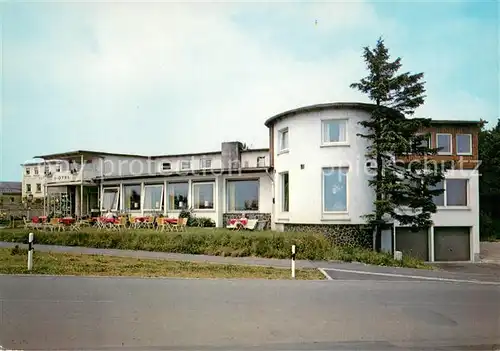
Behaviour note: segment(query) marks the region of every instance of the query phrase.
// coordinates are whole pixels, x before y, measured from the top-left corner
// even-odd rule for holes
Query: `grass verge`
[[[128,276],[151,277],[217,278],[278,279],[290,279],[290,271],[285,269],[262,267],[201,263],[129,258],[97,255],[51,253],[35,252],[32,273],[37,274],[92,276]],[[12,248],[14,249],[0,249],[0,274],[27,274],[27,249]],[[320,280],[325,278],[317,269],[301,269],[296,271],[296,278],[306,280]]]
[[[421,261],[409,256],[404,256],[402,261],[394,260],[391,254],[379,253],[366,249],[334,246],[324,235],[320,234],[289,232],[284,233],[269,231],[256,232],[240,231],[231,231],[223,229],[189,228],[187,232],[177,233],[163,233],[152,230],[100,231],[93,229],[88,229],[78,232],[35,232],[35,243],[51,245],[78,246],[96,248],[139,250],[177,253],[240,257],[248,256],[269,258],[286,259],[290,257],[290,251],[292,244],[297,246],[297,259],[316,260],[337,260],[347,262],[360,262],[374,265],[417,268],[431,268]],[[0,241],[27,243],[28,230],[4,229],[0,231]]]

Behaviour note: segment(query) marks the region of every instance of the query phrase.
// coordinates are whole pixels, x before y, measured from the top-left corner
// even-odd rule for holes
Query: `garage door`
[[[434,259],[437,261],[470,261],[470,227],[434,227]]]
[[[396,227],[396,250],[403,252],[403,254],[412,256],[420,259],[426,261],[429,259],[428,255],[429,251],[428,244],[428,230],[420,230],[415,232],[408,228],[400,227]]]

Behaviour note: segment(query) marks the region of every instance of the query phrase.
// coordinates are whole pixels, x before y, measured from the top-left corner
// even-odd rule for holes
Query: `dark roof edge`
[[[178,172],[146,174],[134,175],[123,176],[99,177],[94,178],[94,180],[99,181],[104,181],[140,179],[161,178],[192,176],[201,175],[209,177],[210,176],[214,176],[232,174],[236,175],[241,174],[261,173],[270,172],[272,169],[272,167],[254,167],[252,168],[224,169],[214,169],[198,170],[194,170],[187,172]]]
[[[363,110],[369,112],[376,108],[375,104],[355,102],[336,102],[334,103],[327,103],[305,106],[286,111],[273,116],[266,120],[264,124],[267,128],[273,125],[280,119],[300,113],[302,113],[327,109],[354,109]],[[442,120],[432,119],[430,124],[447,124],[454,125],[452,124],[471,125],[481,125],[483,121],[461,120]],[[402,114],[395,110],[385,107],[389,111],[390,111],[396,115],[402,116]]]
[[[49,154],[46,155],[34,156],[34,158],[47,159],[56,159],[59,157],[70,157],[82,155],[102,156],[118,156],[131,157],[148,158],[148,156],[132,154],[116,153],[105,152],[85,150],[77,150],[75,151],[71,151],[59,153]]]
[[[480,126],[484,123],[483,121],[473,120],[443,120],[431,119],[431,125],[476,125]]]
[[[326,109],[355,109],[367,111],[371,111],[376,108],[376,105],[368,103],[354,102],[336,102],[334,103],[325,103],[306,106],[301,107],[286,111],[273,116],[268,119],[264,123],[266,127],[269,127],[275,123],[276,121],[285,117],[300,113],[315,111]],[[389,110],[395,114],[402,115],[396,111],[386,107]]]

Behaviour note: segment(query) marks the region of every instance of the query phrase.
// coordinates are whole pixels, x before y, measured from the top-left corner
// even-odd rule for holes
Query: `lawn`
[[[127,276],[150,277],[216,278],[287,279],[291,279],[289,269],[220,264],[200,263],[130,258],[96,255],[50,253],[34,252],[33,274],[92,276]],[[27,274],[27,250],[16,248],[11,249],[0,249],[0,274]],[[296,271],[296,279],[311,280],[320,280],[325,278],[317,269],[301,269]]]
[[[353,261],[376,265],[418,268],[429,268],[423,262],[408,256],[404,257],[402,261],[395,260],[389,253],[379,253],[366,249],[336,246],[327,238],[321,234],[289,232],[284,233],[271,231],[232,231],[220,228],[204,228],[190,227],[187,232],[159,232],[152,230],[100,231],[91,228],[77,232],[43,232],[35,231],[35,243],[51,245],[78,246],[96,248],[120,249],[208,255],[240,257],[258,257],[284,259],[290,258],[292,245],[296,245],[297,251],[296,259],[315,260],[335,260],[349,262]],[[2,229],[0,233],[0,241],[27,243],[28,230],[20,229]]]

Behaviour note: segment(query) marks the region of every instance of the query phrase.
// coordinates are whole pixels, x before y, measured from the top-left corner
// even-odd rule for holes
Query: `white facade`
[[[271,130],[270,149],[244,150],[239,142],[222,143],[221,151],[181,155],[157,156],[127,155],[81,151],[42,157],[49,163],[27,164],[23,166],[23,195],[26,194],[28,184],[34,196],[45,196],[47,188],[61,189],[65,187],[74,194],[75,212],[81,215],[89,214],[95,205],[101,211],[109,210],[136,215],[160,214],[176,218],[182,210],[191,209],[196,217],[209,217],[219,226],[224,226],[227,218],[244,213],[270,222],[272,229],[285,230],[287,224],[314,225],[357,225],[365,223],[364,215],[374,212],[374,191],[368,184],[375,172],[366,161],[368,141],[357,135],[365,133],[359,122],[370,117],[370,105],[351,103],[340,103],[304,107],[272,117],[265,123]],[[470,259],[479,255],[479,183],[476,171],[456,170],[447,173],[446,178],[451,182],[433,219],[434,225],[428,233],[429,261],[434,260],[434,229],[445,227],[470,227]],[[381,248],[392,251],[396,244],[396,235],[384,233]],[[470,151],[472,151],[472,134],[470,134]],[[452,196],[462,196],[458,200]],[[447,198],[449,191],[452,198]]]
[[[337,109],[300,113],[278,121],[274,126],[274,148],[275,152],[274,163],[276,183],[274,196],[276,200],[276,222],[279,229],[279,224],[288,223],[313,224],[360,224],[364,223],[361,216],[372,211],[373,192],[368,186],[369,175],[364,170],[367,141],[355,135],[363,130],[358,124],[360,120],[369,116],[366,112],[353,110],[341,110]],[[328,211],[324,208],[323,175],[323,169],[337,167],[347,169],[347,209],[338,211]],[[322,142],[322,127],[324,122],[335,119],[347,121],[345,142],[327,144]],[[283,211],[283,184],[280,175],[284,172],[288,172],[290,185],[289,200],[289,208],[287,212]],[[280,133],[287,128],[289,133],[288,150],[280,151]]]
[[[273,220],[273,228],[284,231],[286,224],[320,225],[325,224],[365,224],[364,215],[374,212],[374,190],[368,186],[368,181],[374,174],[370,164],[366,163],[367,140],[357,135],[365,132],[358,122],[371,116],[365,107],[356,108],[350,104],[344,107],[337,106],[313,108],[307,107],[284,113],[270,119],[266,123],[272,130],[272,145],[274,164],[274,193],[275,201]],[[434,229],[439,228],[465,227],[470,229],[470,261],[479,256],[479,181],[477,171],[456,169],[446,173],[446,183],[449,187],[442,196],[442,201],[432,219],[434,224],[428,233],[429,260],[434,261],[435,246]],[[396,244],[396,235],[391,236],[391,232],[384,232],[382,240],[382,248],[391,252]],[[288,193],[285,189],[288,181]],[[334,175],[335,179],[327,178]]]

